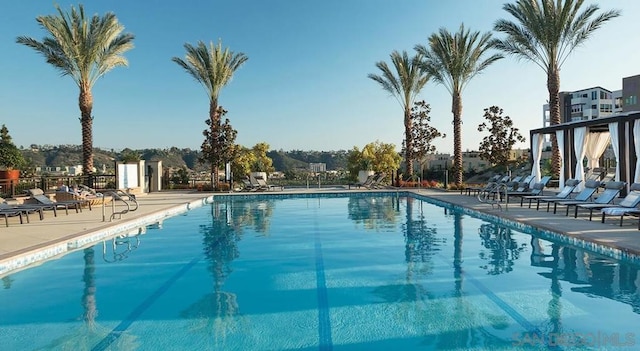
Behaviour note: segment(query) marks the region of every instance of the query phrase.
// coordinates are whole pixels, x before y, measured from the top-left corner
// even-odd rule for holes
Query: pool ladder
[[[497,183],[495,187],[488,191],[481,192],[478,196],[478,200],[482,203],[487,203],[491,204],[492,208],[497,207],[501,211],[503,211],[502,204],[503,199],[504,201],[504,211],[508,211],[508,185],[505,183]],[[494,194],[495,194],[494,199],[489,197]],[[503,194],[500,192],[503,191]],[[500,196],[503,195],[504,197]]]
[[[111,196],[113,200],[112,203],[112,213],[110,218],[110,222],[111,221],[116,218],[121,219],[123,214],[137,210],[139,206],[136,199],[135,195],[129,193],[121,190],[114,190],[105,193],[105,195]],[[124,205],[117,210],[116,207],[116,203]]]

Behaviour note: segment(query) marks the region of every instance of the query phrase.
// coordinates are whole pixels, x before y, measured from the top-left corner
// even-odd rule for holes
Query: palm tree
[[[190,75],[203,86],[209,97],[210,102],[209,113],[209,121],[210,135],[213,136],[220,134],[219,130],[222,109],[219,108],[218,101],[221,89],[229,83],[235,71],[249,59],[244,53],[235,53],[227,48],[223,48],[220,40],[216,46],[211,42],[208,47],[204,42],[199,41],[196,47],[187,42],[184,46],[186,53],[185,59],[175,57],[171,60],[179,65]],[[212,164],[212,181],[215,187],[218,183],[218,164]]]
[[[83,173],[89,175],[93,174],[93,165],[92,114],[93,102],[92,89],[96,80],[117,66],[127,66],[128,62],[122,54],[133,48],[133,34],[123,33],[125,27],[120,24],[113,13],[108,13],[101,17],[96,15],[89,19],[85,15],[85,11],[81,4],[78,9],[72,6],[70,12],[66,13],[56,4],[57,15],[38,16],[35,21],[51,35],[40,41],[24,36],[17,37],[16,42],[32,48],[43,55],[48,63],[52,65],[61,72],[63,76],[71,76],[79,88],[79,106],[81,114]]]
[[[549,96],[550,125],[561,124],[559,99],[560,79],[560,68],[574,49],[585,42],[593,32],[606,22],[620,15],[620,11],[612,10],[596,15],[599,8],[596,4],[588,5],[580,12],[585,0],[519,0],[514,4],[505,4],[502,8],[515,18],[516,22],[500,19],[495,24],[494,29],[507,35],[506,39],[498,41],[497,48],[517,58],[531,61],[543,69],[547,75],[547,87]],[[558,175],[561,164],[561,160],[555,134],[552,134],[552,167],[554,175]]]
[[[413,157],[412,153],[413,147],[411,109],[416,97],[429,80],[429,75],[419,68],[422,58],[419,54],[410,58],[405,50],[401,54],[397,51],[393,51],[390,56],[393,65],[395,69],[395,75],[389,67],[386,62],[381,61],[376,63],[376,67],[382,71],[382,75],[369,74],[368,77],[381,85],[384,90],[392,94],[398,101],[402,107],[404,112],[405,142],[405,157],[408,175],[412,177],[413,171]]]
[[[428,39],[429,47],[418,45],[414,48],[418,53],[424,56],[422,67],[436,82],[444,85],[452,96],[452,108],[454,132],[454,180],[457,187],[462,185],[462,134],[461,130],[462,118],[462,92],[470,80],[494,62],[502,58],[502,54],[494,54],[487,56],[489,51],[495,47],[496,42],[489,33],[472,32],[461,25],[458,32],[453,34],[444,28],[433,34]]]

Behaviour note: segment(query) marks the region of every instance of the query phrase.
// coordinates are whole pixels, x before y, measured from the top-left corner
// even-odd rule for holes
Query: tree
[[[269,144],[263,142],[255,145],[252,149],[255,160],[251,166],[251,171],[256,172],[272,172],[275,170],[273,166],[273,162],[271,158],[266,155],[269,150]]]
[[[252,150],[246,147],[240,145],[236,145],[236,152],[234,157],[231,163],[231,170],[235,181],[239,181],[248,175],[251,171],[251,165],[256,162],[256,158]]]
[[[212,177],[212,188],[218,189],[219,179],[218,169],[225,166],[226,162],[231,162],[234,158],[236,151],[235,140],[238,132],[232,128],[229,119],[225,119],[224,123],[220,120],[227,112],[222,106],[218,106],[218,110],[215,114],[221,118],[211,119],[210,118],[205,121],[209,127],[202,132],[205,138],[201,146],[201,154],[198,160],[202,163],[208,163],[211,165]]]
[[[410,58],[405,50],[401,55],[398,51],[393,51],[390,56],[395,70],[394,74],[386,63],[382,61],[376,63],[376,67],[382,71],[382,75],[369,74],[368,77],[381,85],[383,89],[392,94],[399,102],[404,112],[405,142],[407,152],[413,149],[413,135],[411,132],[411,107],[414,102],[416,97],[429,80],[429,75],[419,68],[422,58],[419,54]],[[409,154],[405,154],[407,165],[407,175],[413,174],[413,160]]]
[[[410,155],[411,159],[416,160],[422,160],[429,153],[435,152],[435,145],[432,144],[433,140],[440,137],[444,138],[446,135],[439,132],[436,128],[429,125],[431,119],[429,115],[431,109],[429,104],[428,104],[424,100],[415,102],[413,107],[411,109],[411,128],[412,138],[414,141],[412,150],[406,150],[406,144],[403,143],[403,152]]]
[[[599,8],[596,4],[588,5],[581,11],[585,0],[519,0],[514,4],[504,4],[503,9],[515,18],[515,21],[500,19],[494,25],[495,31],[506,33],[506,38],[497,42],[497,48],[519,59],[531,61],[543,69],[547,77],[547,88],[549,95],[549,109],[551,126],[561,123],[560,112],[560,68],[574,49],[585,42],[595,30],[599,28],[606,22],[620,15],[620,11],[613,10],[602,13],[596,16]],[[558,175],[561,165],[561,159],[555,134],[551,134],[553,174]]]
[[[414,49],[424,57],[422,67],[432,78],[436,82],[445,86],[452,96],[452,107],[454,134],[454,182],[458,188],[462,183],[462,133],[461,129],[462,121],[462,92],[472,78],[480,73],[490,65],[504,56],[497,54],[488,55],[489,51],[495,47],[496,43],[489,32],[483,34],[466,29],[462,23],[457,33],[451,33],[444,28],[431,35],[428,40],[429,46],[417,45]]]
[[[350,151],[347,157],[347,167],[350,173],[350,179],[355,180],[360,170],[372,170],[376,172],[383,172],[389,175],[399,167],[401,162],[401,157],[395,150],[395,145],[378,141],[368,144],[360,151],[358,147],[356,146]]]
[[[479,132],[489,131],[490,135],[484,137],[479,147],[480,154],[480,158],[488,161],[492,164],[503,165],[507,165],[510,159],[510,152],[516,142],[524,142],[525,138],[519,133],[519,129],[514,127],[512,119],[508,116],[503,116],[503,110],[497,106],[492,106],[484,109],[484,117],[486,122],[481,123],[478,127]]]
[[[218,105],[219,93],[230,81],[235,71],[247,61],[248,57],[242,53],[235,53],[227,48],[223,49],[221,40],[216,46],[212,42],[208,46],[200,40],[196,46],[186,43],[184,47],[186,51],[185,59],[175,57],[171,59],[203,86],[209,97],[209,118],[207,122],[209,130],[205,135],[205,140],[202,146],[202,151],[208,153],[206,157],[211,163],[211,168],[213,187],[218,187],[218,169],[220,165],[215,155],[216,145],[211,144],[220,142],[219,137],[222,133],[221,110]]]
[[[92,88],[98,79],[117,66],[127,66],[128,62],[122,54],[133,48],[133,34],[123,33],[124,29],[113,13],[107,13],[102,17],[95,15],[90,19],[85,16],[84,8],[81,4],[77,10],[72,6],[70,12],[66,13],[56,4],[57,15],[38,16],[35,21],[51,35],[44,38],[41,42],[29,37],[21,36],[17,38],[17,43],[25,45],[32,48],[43,55],[48,63],[52,65],[65,76],[71,76],[79,88],[79,107],[81,114],[80,120],[82,131],[82,152],[83,174],[93,174],[93,160],[92,115],[93,103]]]
[[[24,167],[27,163],[21,151],[17,148],[13,142],[8,129],[4,123],[0,129],[0,167],[4,168],[8,170],[17,169]]]

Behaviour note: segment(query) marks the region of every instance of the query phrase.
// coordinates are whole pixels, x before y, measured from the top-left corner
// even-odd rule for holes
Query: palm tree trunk
[[[559,68],[552,64],[548,71],[548,77],[547,84],[549,96],[550,125],[561,124],[559,93],[560,81]],[[553,175],[558,178],[561,166],[561,157],[559,153],[559,149],[555,133],[551,134],[552,150],[552,160],[551,162]]]
[[[461,186],[463,180],[462,149],[462,140],[461,123],[462,125],[461,116],[462,111],[461,94],[458,92],[454,92],[452,95],[452,107],[454,131],[454,159],[453,170],[454,180],[457,187]]]
[[[413,166],[414,162],[413,157],[413,141],[411,114],[410,106],[406,105],[405,108],[404,115],[405,137],[405,155],[407,170],[406,172],[408,177],[411,179],[414,170]]]
[[[91,175],[93,172],[93,160],[92,125],[93,117],[91,116],[93,101],[91,90],[89,88],[81,86],[80,89],[79,102],[79,106],[81,113],[82,142],[83,168],[83,175]]]
[[[213,140],[217,140],[219,133],[219,121],[218,121],[220,117],[218,112],[217,100],[212,99],[210,103],[210,110],[209,114],[210,122],[210,135]],[[211,162],[212,184],[212,189],[217,189],[219,181],[218,165],[214,162]]]

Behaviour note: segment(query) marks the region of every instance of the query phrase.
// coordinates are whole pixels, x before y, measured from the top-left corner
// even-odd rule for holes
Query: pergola
[[[556,136],[562,160],[559,183],[562,188],[566,179],[572,178],[582,180],[579,190],[584,187],[585,174],[583,160],[587,157],[589,169],[599,167],[599,161],[607,146],[611,144],[616,160],[615,180],[627,182],[627,188],[631,183],[640,182],[640,132],[640,112],[634,111],[617,114],[609,117],[564,123],[531,130],[530,135],[532,166],[532,174],[538,182],[541,174],[540,164],[544,135],[548,134]],[[625,190],[622,195],[626,194]]]

